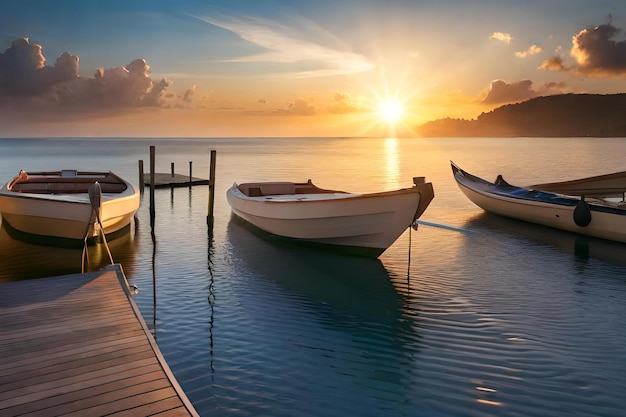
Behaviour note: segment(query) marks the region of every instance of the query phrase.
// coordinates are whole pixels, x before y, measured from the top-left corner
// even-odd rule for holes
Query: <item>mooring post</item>
[[[215,179],[216,161],[216,150],[211,150],[210,168],[209,183],[208,211],[207,222],[210,230],[213,230],[214,218],[213,212],[214,206]]]
[[[192,161],[189,161],[189,187],[193,186],[192,185]]]
[[[144,182],[144,169],[143,160],[139,160],[138,163],[139,176],[139,180],[140,194],[143,194],[144,192],[145,183]]]
[[[171,162],[171,177],[173,178],[175,175],[175,166],[174,162]]]
[[[151,226],[154,226],[155,210],[155,146],[151,144],[150,149],[150,208]]]

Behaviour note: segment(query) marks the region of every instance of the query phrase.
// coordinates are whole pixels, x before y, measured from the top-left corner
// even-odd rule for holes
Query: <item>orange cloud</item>
[[[343,114],[358,113],[363,111],[363,108],[358,105],[352,98],[349,94],[341,93],[335,93],[333,99],[331,103],[327,109],[331,114]]]
[[[317,111],[313,103],[313,100],[309,99],[302,98],[298,98],[288,104],[287,108],[281,109],[277,111],[278,113],[285,114],[304,116],[308,116],[315,115]]]
[[[539,67],[539,69],[547,70],[552,71],[562,71],[566,70],[566,68],[561,57],[557,56],[552,56],[554,57],[549,58],[542,62],[542,63]]]
[[[528,48],[524,51],[515,52],[515,56],[520,58],[524,58],[531,55],[534,55],[538,54],[542,52],[542,48],[538,46],[533,44]]]

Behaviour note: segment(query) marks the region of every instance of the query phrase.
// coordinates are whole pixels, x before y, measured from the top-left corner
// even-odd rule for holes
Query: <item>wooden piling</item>
[[[144,182],[144,167],[143,160],[139,160],[138,162],[139,176],[139,181],[140,193],[143,194],[145,185]]]
[[[215,181],[216,159],[216,150],[211,150],[210,168],[209,183],[208,209],[207,222],[209,228],[212,232],[214,221],[214,217],[213,213],[214,209],[214,203]]]
[[[192,181],[192,161],[189,161],[189,187],[191,187]]]
[[[175,166],[174,162],[171,162],[171,177],[174,177],[175,175]]]
[[[155,146],[151,144],[150,149],[150,210],[151,226],[154,227],[155,209],[155,150]]]

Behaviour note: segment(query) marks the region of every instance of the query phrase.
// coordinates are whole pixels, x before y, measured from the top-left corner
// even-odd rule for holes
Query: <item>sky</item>
[[[622,0],[374,0],[181,0],[173,1],[151,0],[3,0],[0,4],[0,137],[290,137],[417,136],[420,124],[443,118],[473,119],[500,106],[540,96],[567,93],[626,94],[626,2]]]

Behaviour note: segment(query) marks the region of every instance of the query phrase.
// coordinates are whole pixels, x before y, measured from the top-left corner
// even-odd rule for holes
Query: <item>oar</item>
[[[100,217],[100,211],[102,199],[102,193],[100,184],[96,181],[89,187],[88,192],[93,211],[95,212],[96,219],[100,227],[100,232],[111,263],[114,264],[113,258],[111,253],[109,249],[104,230]]]

